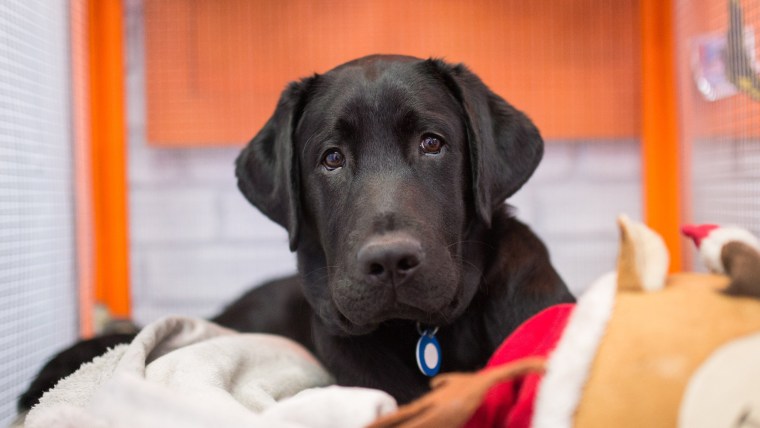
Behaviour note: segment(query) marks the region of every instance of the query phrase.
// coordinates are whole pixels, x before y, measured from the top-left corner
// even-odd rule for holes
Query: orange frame
[[[677,272],[683,269],[682,242],[679,231],[681,223],[681,159],[679,147],[679,137],[676,80],[676,61],[673,0],[642,0],[640,10],[641,30],[642,90],[642,180],[645,222],[663,237],[671,256],[670,271]]]
[[[90,151],[92,206],[94,235],[94,288],[95,300],[108,308],[111,315],[117,317],[130,317],[129,260],[126,157],[125,79],[124,72],[123,4],[121,0],[88,0],[89,44],[89,65]]]

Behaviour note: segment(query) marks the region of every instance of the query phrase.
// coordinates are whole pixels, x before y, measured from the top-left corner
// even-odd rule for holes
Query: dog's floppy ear
[[[259,132],[240,153],[236,160],[236,174],[238,186],[245,197],[265,215],[288,230],[291,252],[297,248],[299,232],[299,189],[300,185],[298,160],[293,145],[293,133],[303,107],[305,95],[311,83],[315,78],[309,78],[301,81],[291,83],[282,93],[275,111],[273,115]]]
[[[427,61],[442,77],[449,89],[461,104],[464,112],[467,129],[474,198],[478,215],[489,227],[493,211],[524,184],[536,169],[543,155],[543,140],[537,128],[525,114],[516,109],[490,90],[480,79],[463,65],[451,65],[439,60],[432,59]]]

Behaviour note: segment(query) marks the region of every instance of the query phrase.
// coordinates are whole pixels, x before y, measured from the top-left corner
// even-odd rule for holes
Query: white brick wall
[[[237,149],[210,149],[191,153],[198,159],[189,161],[188,152],[177,148],[175,153],[182,161],[183,168],[157,168],[141,176],[142,167],[130,167],[130,226],[132,278],[134,313],[137,322],[144,323],[171,312],[208,317],[244,290],[257,283],[295,271],[295,261],[288,249],[286,233],[251,206],[236,189],[232,168]],[[141,138],[130,141],[130,152],[142,152],[139,157],[153,162],[158,158],[171,159],[170,151],[152,149]],[[216,182],[210,175],[221,174],[210,170],[226,171],[227,180]],[[201,172],[185,166],[203,165]],[[155,183],[147,184],[146,174]]]
[[[239,148],[208,148],[174,149],[152,147],[146,144],[141,14],[139,0],[128,0],[127,5],[128,90],[130,215],[132,280],[135,319],[143,324],[169,312],[208,316],[251,285],[295,270],[294,257],[288,253],[286,233],[251,207],[237,191],[232,164]],[[616,215],[622,211],[637,219],[641,213],[639,155],[637,141],[616,141],[571,142],[557,141],[548,142],[545,158],[532,180],[511,199],[523,220],[530,224],[547,243],[554,262],[574,292],[579,292],[600,274],[613,269],[617,248]]]
[[[183,244],[213,242],[216,238],[220,229],[218,211],[216,205],[216,189],[183,184],[180,177],[177,184],[169,185],[139,186],[133,183],[130,191],[131,213],[131,239],[140,244],[183,243]]]
[[[614,269],[617,254],[618,234],[615,220],[618,214],[625,213],[634,219],[641,219],[642,206],[641,201],[639,143],[632,140],[579,142],[551,141],[547,143],[544,159],[532,178],[509,202],[518,208],[518,217],[532,226],[548,247],[553,261],[572,291],[577,294],[603,273]]]

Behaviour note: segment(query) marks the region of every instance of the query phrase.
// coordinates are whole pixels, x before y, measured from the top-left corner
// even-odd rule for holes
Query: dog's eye
[[[345,163],[345,158],[341,151],[337,149],[330,149],[325,153],[323,157],[322,162],[326,169],[331,171],[342,167]]]
[[[423,153],[428,154],[439,154],[443,146],[443,141],[438,137],[434,135],[430,134],[426,134],[422,136],[420,144],[420,148]]]

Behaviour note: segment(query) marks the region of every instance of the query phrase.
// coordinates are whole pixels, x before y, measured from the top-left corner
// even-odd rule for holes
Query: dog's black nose
[[[374,282],[388,283],[392,282],[397,287],[411,278],[424,259],[421,245],[418,241],[406,235],[393,234],[380,236],[372,239],[368,242],[358,251],[357,256],[359,267],[363,276],[367,279]]]

